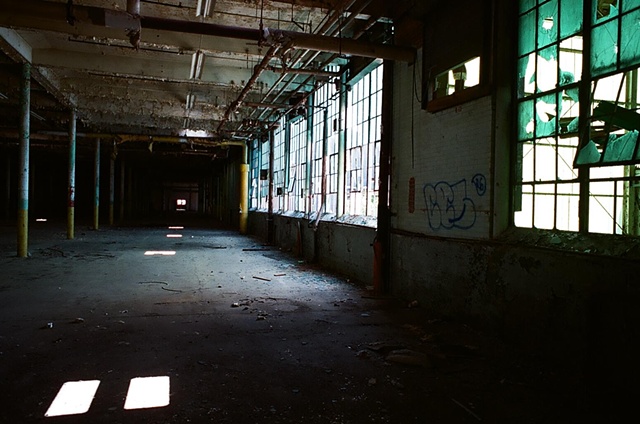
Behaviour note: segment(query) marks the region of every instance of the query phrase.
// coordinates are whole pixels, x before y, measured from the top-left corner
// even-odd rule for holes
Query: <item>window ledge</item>
[[[458,93],[456,93],[443,97],[428,101],[427,106],[427,112],[433,113],[457,106],[486,96],[490,94],[491,90],[490,85],[480,85],[468,88]]]

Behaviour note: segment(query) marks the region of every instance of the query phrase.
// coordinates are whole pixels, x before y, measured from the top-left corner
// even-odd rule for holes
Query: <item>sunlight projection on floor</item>
[[[184,237],[180,234],[167,234],[166,238],[181,238]]]
[[[169,226],[168,229],[171,230],[182,230],[185,228],[182,226]]]
[[[133,378],[130,383],[124,407],[124,410],[154,408],[168,406],[170,402],[169,398],[170,394],[170,378],[167,376],[159,377],[145,377]]]
[[[173,256],[177,253],[174,251],[147,251],[143,254],[146,256]]]
[[[100,380],[92,380],[90,381],[79,381],[67,382],[63,384],[58,393],[45,414],[45,417],[50,417],[82,414],[86,413],[89,409],[99,385]]]

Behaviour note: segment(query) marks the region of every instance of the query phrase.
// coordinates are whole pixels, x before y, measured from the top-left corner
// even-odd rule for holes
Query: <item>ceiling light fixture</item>
[[[190,79],[201,79],[203,70],[204,60],[205,54],[200,50],[199,50],[192,54],[192,60],[190,72]]]
[[[209,17],[212,9],[212,6],[214,2],[214,0],[198,0],[196,15],[197,16]]]

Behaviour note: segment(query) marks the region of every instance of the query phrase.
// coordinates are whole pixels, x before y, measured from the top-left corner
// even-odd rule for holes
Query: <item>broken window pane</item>
[[[597,22],[602,22],[606,20],[611,19],[618,15],[618,0],[595,0],[593,3],[594,11],[593,15],[594,19],[594,23]]]
[[[578,208],[579,202],[579,183],[572,183],[570,184],[560,184],[556,187],[558,191],[556,203],[556,229],[567,231],[578,231],[579,227],[579,223],[578,218],[575,212]]]
[[[566,85],[581,80],[582,76],[582,37],[578,36],[563,41],[560,45],[560,55],[559,59],[560,73],[559,85]]]
[[[535,69],[535,54],[529,54],[531,55],[521,58],[518,62],[518,97],[520,98],[532,95],[535,91],[535,81],[534,77]]]
[[[617,162],[630,161],[634,159],[638,137],[638,130],[634,130],[622,135],[610,134],[604,153],[604,162]]]
[[[535,191],[534,202],[535,206],[534,221],[534,227],[541,229],[554,229],[555,211],[555,207],[554,184],[540,184],[535,186]]]
[[[618,34],[618,20],[613,20],[596,27],[592,30],[591,65],[591,70],[594,77],[616,69],[617,64],[618,42],[617,44]]]
[[[582,31],[583,13],[583,0],[561,0],[560,6],[561,10],[560,37],[565,38],[579,33]]]
[[[537,31],[538,29],[538,41],[537,45],[539,49],[549,45],[557,42],[558,38],[558,0],[552,0],[539,7],[538,24]]]
[[[640,64],[640,9],[639,9],[622,17],[622,37],[620,55],[621,66],[632,66]]]
[[[528,139],[532,137],[534,128],[533,115],[534,102],[532,100],[526,101],[519,104],[518,121],[518,140],[524,140]]]
[[[556,157],[555,138],[545,138],[537,141],[535,148],[535,163],[536,161],[535,177],[536,181],[556,181]]]

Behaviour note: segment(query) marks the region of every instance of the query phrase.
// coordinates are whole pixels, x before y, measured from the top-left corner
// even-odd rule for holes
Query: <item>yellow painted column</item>
[[[30,137],[30,92],[31,66],[29,63],[25,63],[22,68],[21,116],[19,148],[20,152],[19,157],[19,180],[17,222],[17,256],[23,258],[28,257],[28,219],[29,197],[29,159]]]
[[[240,189],[240,217],[239,230],[241,234],[246,234],[247,232],[249,202],[248,194],[249,164],[243,162],[240,166],[240,177],[239,181]]]

